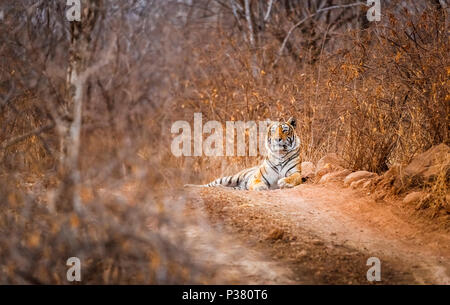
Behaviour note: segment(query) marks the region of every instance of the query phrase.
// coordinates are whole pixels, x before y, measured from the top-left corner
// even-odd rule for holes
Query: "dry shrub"
[[[189,78],[184,80],[184,89],[176,93],[177,98],[173,103],[172,111],[175,117],[192,121],[193,112],[202,112],[204,120],[242,120],[287,119],[291,114],[299,118],[298,133],[302,141],[302,155],[304,160],[316,161],[327,152],[337,152],[345,158],[348,167],[355,170],[367,170],[379,173],[385,171],[394,163],[407,163],[414,155],[440,143],[449,143],[449,107],[448,98],[449,48],[445,18],[446,12],[430,5],[415,14],[392,5],[385,10],[385,22],[372,25],[363,31],[350,30],[340,36],[336,46],[325,48],[316,61],[300,66],[284,57],[274,68],[269,59],[274,49],[269,39],[263,50],[251,50],[237,42],[238,38],[226,36],[219,30],[213,42],[204,41],[202,34],[194,45],[202,45],[202,48],[193,47]],[[253,77],[251,66],[252,52],[258,52],[260,60],[260,77]],[[201,158],[199,169],[221,166],[213,159]],[[247,159],[229,158],[227,162],[241,162],[242,167],[248,163]],[[211,179],[217,172],[210,172],[207,178]]]
[[[354,52],[343,58],[352,58],[341,66],[347,74],[348,85],[341,81],[340,84],[344,87],[342,99],[353,103],[353,107],[349,107],[344,117],[346,123],[343,153],[353,169],[365,169],[378,172],[384,171],[394,163],[408,163],[417,152],[423,151],[434,145],[449,142],[448,127],[449,123],[448,84],[448,55],[449,47],[444,18],[441,12],[430,8],[417,17],[410,16],[405,12],[407,21],[401,21],[391,14],[388,24],[381,28],[375,28],[368,32],[365,40],[356,42]]]
[[[47,134],[37,134],[26,139],[26,141],[20,141],[13,145],[0,149],[0,160],[3,170],[8,171],[26,171],[30,173],[38,174],[52,167],[55,161],[54,156],[51,149],[52,145],[52,137]],[[18,137],[25,134],[30,131],[45,125],[46,118],[42,118],[43,114],[42,110],[36,98],[30,94],[18,97],[10,102],[9,106],[0,107],[0,119],[2,129],[0,133],[0,142],[5,143],[10,139]]]
[[[78,257],[81,261],[82,283],[127,284],[175,284],[200,282],[200,267],[195,265],[188,259],[190,255],[183,250],[181,233],[176,238],[164,235],[161,231],[165,226],[170,231],[180,230],[184,226],[158,208],[160,203],[146,196],[139,205],[135,197],[133,202],[136,206],[130,205],[119,196],[112,195],[113,189],[105,189],[99,193],[99,187],[84,189],[85,203],[82,210],[65,213],[57,213],[52,206],[52,201],[45,198],[33,197],[19,191],[15,186],[21,183],[10,178],[1,180],[0,199],[0,246],[2,250],[0,254],[0,282],[4,284],[68,284],[66,277],[67,268],[66,260],[71,257]],[[123,189],[122,184],[116,184],[117,189]]]
[[[440,213],[446,215],[450,214],[450,204],[449,200],[450,196],[449,192],[450,186],[449,165],[449,161],[448,163],[443,165],[436,178],[431,181],[427,183],[423,186],[423,191],[428,193],[429,195],[422,200],[419,204],[418,208],[431,208],[432,212],[432,216],[436,216]]]

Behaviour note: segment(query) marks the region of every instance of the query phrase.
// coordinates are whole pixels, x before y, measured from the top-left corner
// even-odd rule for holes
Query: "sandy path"
[[[423,283],[450,284],[450,237],[447,232],[430,227],[428,223],[419,221],[417,217],[411,214],[411,210],[386,202],[378,203],[356,191],[333,185],[304,184],[293,189],[257,192],[237,191],[221,188],[189,188],[189,195],[199,208],[207,212],[211,221],[229,235],[239,236],[239,243],[243,242],[251,254],[249,258],[242,261],[251,265],[252,257],[260,261],[271,258],[263,267],[265,274],[273,274],[262,282],[267,282],[274,278],[274,283],[300,283],[304,284],[337,283],[354,283],[367,284],[366,273],[369,268],[366,264],[368,257],[378,257],[381,261],[382,283]],[[283,275],[276,276],[277,271],[270,270],[272,265],[277,267]],[[254,272],[254,280],[261,272]],[[247,264],[241,262],[241,267]]]

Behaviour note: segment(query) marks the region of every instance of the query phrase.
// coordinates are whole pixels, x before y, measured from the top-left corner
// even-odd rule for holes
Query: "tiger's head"
[[[267,131],[266,146],[267,151],[280,154],[286,153],[294,149],[300,145],[300,141],[295,132],[296,124],[296,120],[292,117],[285,122],[274,122],[270,124]]]

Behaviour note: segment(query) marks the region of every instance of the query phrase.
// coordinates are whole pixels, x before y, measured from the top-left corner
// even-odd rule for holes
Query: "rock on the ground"
[[[378,175],[375,173],[374,173],[366,171],[358,171],[348,175],[344,180],[344,186],[348,186],[353,182],[364,179],[369,179],[374,178]]]
[[[378,177],[374,179],[372,179],[373,184],[376,188],[376,189],[385,191],[393,187],[394,189],[398,189],[400,188],[402,183],[401,182],[399,178],[402,171],[402,167],[400,164],[396,163],[390,167],[388,171],[386,171],[383,175]]]
[[[345,163],[342,158],[338,157],[337,154],[333,153],[328,153],[330,154],[327,154],[318,161],[316,168],[315,174],[318,179],[319,179],[324,175],[334,171],[344,170],[344,165]]]
[[[408,204],[415,204],[419,202],[419,201],[425,197],[425,193],[424,192],[416,191],[417,192],[412,192],[407,195],[403,200],[403,203]]]
[[[363,185],[369,181],[371,180],[367,178],[364,178],[359,180],[353,181],[354,182],[350,183],[350,187],[353,189],[359,188],[364,186]]]
[[[415,208],[417,210],[425,209],[429,207],[431,202],[432,202],[432,194],[426,194],[424,197],[419,200]]]
[[[345,169],[338,171],[329,173],[322,176],[319,182],[319,183],[323,184],[324,183],[335,182],[339,182],[343,181],[345,177],[351,173],[351,171],[347,169]]]
[[[307,178],[313,178],[315,174],[315,165],[311,162],[306,162],[306,161],[301,163],[301,169],[302,177]]]
[[[410,164],[405,167],[403,171],[403,176],[402,178],[403,182],[409,182],[409,184],[420,184],[427,181],[433,180],[437,176],[443,171],[447,171],[447,174],[450,169],[450,148],[446,144],[442,143],[442,144],[435,146],[431,148],[425,152],[414,157]]]
[[[318,161],[316,170],[319,170],[323,168],[328,164],[331,164],[343,167],[344,166],[344,162],[343,159],[336,155],[338,154],[334,153],[328,153]]]
[[[440,144],[415,157],[408,166],[403,166],[399,164],[395,164],[376,181],[376,189],[388,189],[392,188],[397,194],[409,189],[409,188],[422,185],[427,182],[432,181],[438,175],[444,171],[448,176],[450,171],[450,148],[444,144]]]
[[[362,188],[365,189],[370,189],[373,184],[373,179],[369,179],[367,180],[362,184]]]

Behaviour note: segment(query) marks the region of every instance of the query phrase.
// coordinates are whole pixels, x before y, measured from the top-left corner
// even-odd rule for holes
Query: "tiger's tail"
[[[240,179],[240,173],[235,175],[222,177],[215,180],[205,185],[205,187],[214,187],[218,186],[229,187],[239,187]]]
[[[239,185],[239,177],[236,175],[233,176],[227,176],[220,178],[217,179],[207,184],[200,185],[192,184],[185,184],[184,187],[200,187],[204,188],[209,187],[238,187]]]
[[[202,185],[190,184],[184,184],[184,187],[208,187],[206,185]]]
[[[207,184],[201,185],[186,184],[185,187],[227,187],[237,189],[245,189],[246,187],[246,183],[257,167],[252,167],[254,168],[249,168],[242,171],[234,175],[222,177],[215,180]]]

